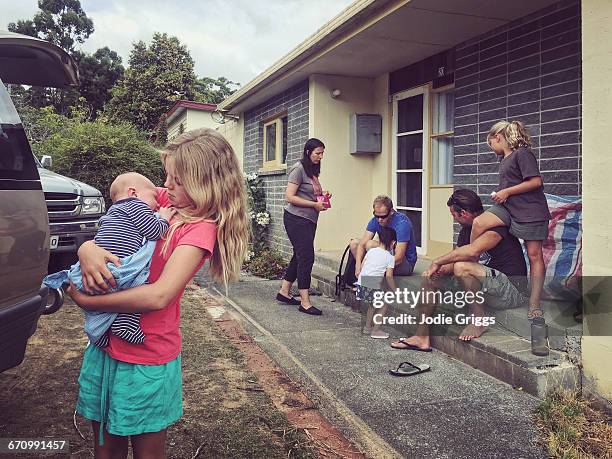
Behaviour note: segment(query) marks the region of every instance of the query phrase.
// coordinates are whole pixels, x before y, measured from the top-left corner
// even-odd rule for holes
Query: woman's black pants
[[[285,210],[283,219],[285,228],[290,241],[293,247],[293,255],[284,275],[284,281],[293,282],[297,279],[298,285],[298,289],[309,289],[311,282],[311,274],[314,261],[314,239],[316,231],[316,224],[308,219],[291,214]]]

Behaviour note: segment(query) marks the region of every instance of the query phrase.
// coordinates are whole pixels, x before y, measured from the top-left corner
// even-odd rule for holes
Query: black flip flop
[[[426,364],[416,365],[406,361],[401,363],[400,363],[396,370],[389,370],[390,375],[401,377],[406,376],[410,376],[430,371],[430,366]]]
[[[423,352],[432,352],[432,348],[425,348],[427,349],[420,348],[407,342],[402,338],[401,337],[398,341],[405,345],[407,347],[396,347],[390,346],[394,349],[401,350],[413,350]]]

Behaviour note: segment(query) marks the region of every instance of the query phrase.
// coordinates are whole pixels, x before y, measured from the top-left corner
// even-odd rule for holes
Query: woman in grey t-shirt
[[[317,200],[317,196],[323,195],[323,191],[318,179],[321,161],[325,146],[321,141],[315,138],[310,138],[305,145],[302,159],[293,166],[289,173],[286,194],[287,205],[284,210],[284,225],[288,236],[293,247],[293,255],[285,273],[280,290],[275,298],[279,301],[291,305],[300,305],[299,311],[311,315],[321,315],[322,311],[311,304],[308,291],[310,287],[312,267],[314,262],[314,240],[319,213],[328,209],[323,202]],[[290,296],[290,288],[297,279],[301,302]]]

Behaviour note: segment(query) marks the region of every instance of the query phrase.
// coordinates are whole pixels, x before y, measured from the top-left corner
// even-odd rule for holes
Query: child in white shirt
[[[387,339],[390,335],[382,331],[380,320],[377,320],[374,324],[374,314],[379,319],[385,315],[387,308],[386,304],[378,310],[373,306],[372,299],[374,292],[381,289],[382,282],[386,280],[389,287],[394,289],[393,272],[395,265],[395,259],[393,253],[397,237],[394,228],[382,227],[378,233],[379,239],[379,246],[369,249],[364,258],[361,271],[357,283],[357,294],[356,296],[358,300],[366,300],[369,304],[365,325],[363,329],[363,334],[369,334],[371,338],[380,339]]]

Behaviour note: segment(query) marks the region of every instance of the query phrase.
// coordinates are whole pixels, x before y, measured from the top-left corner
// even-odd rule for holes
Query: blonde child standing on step
[[[542,245],[548,234],[548,222],[551,217],[543,189],[543,183],[536,158],[531,149],[531,141],[523,124],[518,121],[498,121],[489,131],[487,142],[497,156],[501,156],[498,191],[492,193],[492,198],[496,204],[474,220],[470,238],[471,242],[490,228],[503,225],[510,228],[510,233],[516,237],[524,240],[530,264],[530,279],[531,289],[528,314],[529,319],[544,316],[540,301],[545,275],[545,268],[542,250]]]

